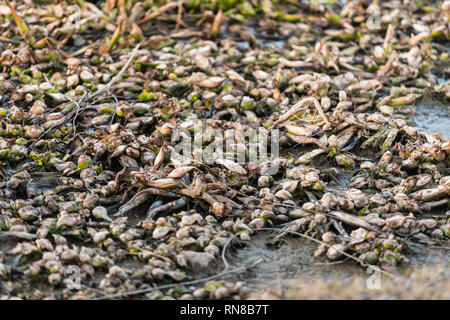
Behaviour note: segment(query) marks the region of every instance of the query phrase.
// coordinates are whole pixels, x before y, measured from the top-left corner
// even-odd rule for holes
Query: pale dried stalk
[[[286,121],[293,116],[297,115],[306,111],[311,104],[313,102],[318,112],[327,125],[331,125],[326,116],[318,100],[313,97],[308,97],[301,100],[301,101],[297,103],[293,106],[286,112],[276,121],[269,128],[273,128],[280,123]]]
[[[18,14],[14,7],[10,4],[8,0],[5,0],[6,5],[8,6],[10,10],[14,20],[19,29],[20,32],[25,40],[28,44],[32,45],[36,42],[30,31],[28,27],[21,17]]]
[[[223,22],[225,17],[224,17],[223,13],[222,8],[220,8],[215,17],[213,22],[211,32],[212,36],[216,36],[218,34],[220,26]]]
[[[331,124],[328,120],[328,119],[325,114],[320,104],[317,99],[314,99],[313,101],[316,108],[320,115],[324,121],[328,126],[331,126]]]
[[[162,214],[160,213],[165,213],[167,214],[172,212],[185,206],[187,202],[186,201],[185,199],[181,198],[179,199],[160,206],[152,209],[148,211],[147,215],[147,219],[155,219],[157,215]]]
[[[377,232],[379,230],[375,228],[367,222],[364,220],[360,218],[353,215],[338,211],[331,211],[327,214],[342,221],[347,224],[357,226],[373,231]]]
[[[273,128],[280,123],[281,123],[287,120],[291,117],[300,113],[304,113],[307,109],[309,105],[313,102],[314,97],[309,97],[303,99],[297,103],[293,106],[286,112],[276,121],[269,128]]]
[[[142,24],[147,22],[157,17],[167,11],[180,5],[178,4],[181,3],[181,4],[185,1],[180,1],[178,2],[170,2],[164,5],[152,12],[150,14],[139,21],[138,20],[138,24]]]

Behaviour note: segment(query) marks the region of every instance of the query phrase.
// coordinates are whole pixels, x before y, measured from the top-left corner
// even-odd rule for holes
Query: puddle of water
[[[260,39],[261,42],[264,47],[273,47],[280,50],[283,49],[285,41],[283,40],[272,40]]]
[[[262,46],[264,48],[272,48],[278,50],[282,50],[284,46],[285,42],[284,40],[272,40],[259,37],[255,38],[257,39],[258,45]],[[236,41],[237,46],[240,51],[245,51],[249,49],[251,44],[247,41]]]
[[[334,189],[340,190],[344,190],[348,188],[348,186],[350,183],[353,176],[353,172],[350,170],[337,169],[337,171],[335,175],[333,172],[333,177],[327,186],[331,187]]]
[[[450,81],[450,80],[449,80],[444,77],[437,77],[437,84],[440,85],[441,85]]]
[[[413,254],[409,256],[411,263],[411,267],[416,268],[424,267],[429,266],[445,266],[450,267],[450,257],[448,248],[418,248],[419,252],[417,254]]]
[[[250,272],[242,275],[236,275],[242,280],[246,280],[250,286],[256,289],[260,289],[273,286],[280,286],[286,288],[290,287],[301,277],[311,279],[318,278],[326,280],[337,277],[344,281],[353,279],[353,277],[357,276],[361,277],[366,275],[365,271],[360,267],[354,263],[347,261],[337,264],[329,264],[323,257],[317,258],[313,257],[314,252],[317,248],[317,245],[305,239],[288,237],[284,238],[281,243],[274,244],[270,241],[279,233],[262,232],[252,236],[251,241],[244,243],[242,247],[235,245],[228,253],[228,261],[235,266],[241,266],[254,263],[261,258],[263,260],[250,270]]]
[[[251,46],[250,45],[248,41],[237,41],[236,43],[237,45],[239,50],[242,51],[249,50],[247,49]]]
[[[450,106],[439,106],[436,102],[436,104],[427,103],[423,103],[416,106],[415,108],[416,114],[410,118],[420,130],[431,133],[443,133],[448,139],[450,136]]]
[[[265,48],[272,48],[278,51],[282,51],[287,40],[282,39],[282,36],[278,34],[268,34],[264,31],[260,32],[256,31],[255,27],[247,24],[246,30],[255,37],[256,41],[256,45]],[[245,51],[249,49],[251,45],[249,41],[244,41],[246,40],[241,39],[239,35],[235,35],[231,33],[224,36],[230,36],[234,38],[239,40],[236,41],[236,45],[240,51]]]
[[[245,280],[254,293],[269,292],[275,290],[278,294],[287,293],[293,290],[300,290],[294,298],[308,299],[308,290],[313,290],[314,296],[322,296],[327,299],[340,299],[344,298],[361,299],[391,299],[396,296],[409,297],[408,286],[414,283],[416,287],[423,286],[418,292],[412,292],[412,297],[422,295],[426,297],[433,294],[433,290],[427,284],[428,279],[417,279],[417,275],[426,272],[435,276],[435,281],[443,281],[448,284],[450,278],[448,272],[442,273],[442,270],[450,270],[450,258],[448,249],[437,248],[425,248],[409,256],[411,264],[404,267],[393,268],[387,271],[397,276],[396,280],[385,277],[379,278],[380,290],[373,290],[367,287],[368,280],[373,275],[373,271],[367,270],[350,260],[339,261],[331,263],[323,257],[314,258],[313,254],[318,245],[305,239],[288,237],[284,238],[277,246],[270,241],[279,233],[262,232],[252,236],[252,240],[242,245],[235,244],[228,252],[227,259],[232,266],[237,267],[251,264],[262,258],[262,261],[245,274],[234,275],[232,281]],[[448,296],[448,291],[440,290],[440,294]],[[403,286],[397,286],[400,279]]]

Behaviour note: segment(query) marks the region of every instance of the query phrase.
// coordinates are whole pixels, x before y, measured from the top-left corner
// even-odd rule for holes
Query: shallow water
[[[427,102],[422,104],[418,104],[415,108],[416,113],[410,118],[419,129],[425,132],[432,133],[440,133],[444,134],[448,138],[450,138],[450,106],[440,105],[437,103],[433,103]]]
[[[245,280],[254,292],[276,291],[280,293],[317,280],[324,284],[328,284],[336,287],[335,296],[332,296],[327,287],[317,288],[316,291],[331,295],[327,298],[338,298],[345,292],[346,284],[351,285],[358,281],[364,284],[373,275],[373,270],[363,268],[357,263],[349,259],[343,259],[339,261],[331,262],[322,256],[318,257],[312,256],[318,245],[306,239],[289,237],[284,237],[282,241],[275,243],[271,241],[280,233],[274,232],[260,232],[252,236],[251,241],[243,243],[233,242],[234,246],[228,250],[227,260],[232,267],[241,267],[251,265],[260,260],[262,261],[252,268],[247,273],[234,275],[232,280]],[[415,273],[425,270],[449,270],[450,264],[450,257],[448,248],[430,248],[423,247],[416,248],[416,252],[408,256],[412,264],[401,267],[391,268],[388,272],[407,282],[418,282]],[[380,290],[378,298],[376,291],[373,298],[387,299]],[[362,299],[370,298],[355,292],[355,298]],[[443,281],[448,281],[448,273],[439,275]],[[384,286],[391,280],[384,276],[382,284]]]
[[[301,277],[306,277],[310,279],[316,278],[320,278],[325,280],[337,277],[343,280],[349,280],[356,276],[361,277],[365,276],[365,270],[355,263],[348,260],[337,263],[331,263],[322,257],[314,258],[313,256],[314,252],[317,248],[317,244],[305,239],[289,237],[284,237],[280,242],[274,243],[273,239],[280,233],[276,232],[270,232],[264,231],[256,234],[252,237],[251,241],[234,246],[228,251],[227,258],[230,264],[234,267],[240,267],[252,264],[259,260],[263,260],[246,273],[235,276],[242,280],[245,279],[254,290],[273,286],[277,286],[285,289],[290,287]]]

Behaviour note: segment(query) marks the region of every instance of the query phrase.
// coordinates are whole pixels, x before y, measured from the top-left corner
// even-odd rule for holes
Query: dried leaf
[[[190,166],[184,166],[175,169],[166,177],[169,178],[180,178],[187,174],[187,173],[191,171],[196,167]]]
[[[35,40],[31,33],[28,27],[21,17],[19,16],[14,7],[10,4],[8,0],[5,0],[5,1],[9,8],[16,24],[18,26],[21,33],[26,42],[32,45],[35,43]]]
[[[231,160],[227,159],[216,159],[216,163],[220,164],[227,168],[229,170],[239,174],[243,175],[247,174],[247,170],[245,169],[239,164]]]

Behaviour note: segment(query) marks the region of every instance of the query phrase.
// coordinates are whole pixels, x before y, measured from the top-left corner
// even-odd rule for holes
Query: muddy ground
[[[204,1],[24,1],[0,1],[0,299],[450,299],[450,210],[450,56],[450,1]],[[187,159],[176,157],[173,151],[185,137],[203,137],[199,144],[193,143]],[[250,148],[268,144],[271,157],[250,161]],[[217,151],[208,163],[208,147],[229,143],[225,158]],[[249,138],[271,128],[280,132],[280,138],[271,133],[256,142]],[[279,170],[272,174],[268,169],[275,163]],[[277,140],[278,155],[271,143]]]

